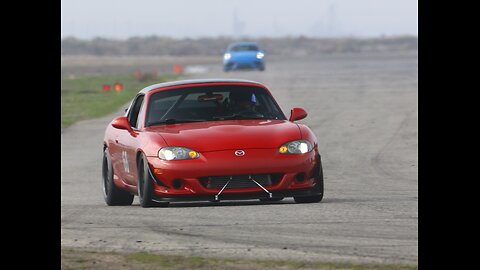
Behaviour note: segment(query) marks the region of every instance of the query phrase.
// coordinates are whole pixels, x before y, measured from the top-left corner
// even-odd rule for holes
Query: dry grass
[[[106,66],[128,66],[132,67],[146,65],[160,65],[187,64],[196,65],[203,64],[222,63],[222,54],[218,56],[187,56],[183,57],[173,56],[105,56],[83,55],[63,55],[61,58],[61,63],[62,67],[77,67],[81,66],[83,67]]]
[[[174,270],[185,269],[212,270],[228,269],[237,270],[261,270],[265,269],[280,270],[300,269],[305,270],[310,270],[314,269],[321,270],[410,270],[418,269],[418,266],[383,264],[362,264],[340,263],[314,262],[305,262],[289,260],[255,260],[237,259],[207,258],[195,256],[181,256],[163,255],[147,253],[142,252],[129,254],[125,253],[103,252],[67,249],[62,249],[61,254],[61,268],[66,270],[93,269],[119,270],[130,269],[148,270],[159,269],[170,269]]]

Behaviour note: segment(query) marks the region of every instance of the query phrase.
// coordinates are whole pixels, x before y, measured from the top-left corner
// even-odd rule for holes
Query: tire
[[[159,206],[165,207],[169,205],[169,202],[155,202],[153,199],[154,180],[150,174],[147,160],[144,154],[142,154],[140,159],[138,162],[138,180],[137,184],[139,201],[140,201],[140,205],[144,208]]]
[[[318,167],[316,169],[315,174],[314,172],[316,183],[314,190],[318,193],[320,193],[318,195],[310,196],[294,197],[295,202],[298,203],[317,203],[321,201],[322,201],[324,193],[324,187],[323,170],[320,156],[317,156]]]
[[[280,201],[284,199],[284,197],[279,197],[275,198],[260,198],[259,200],[263,202],[271,202]]]
[[[112,206],[120,206],[131,205],[134,199],[134,195],[117,187],[113,181],[113,168],[108,148],[104,150],[102,165],[102,182],[104,198],[107,205]]]
[[[142,207],[145,208],[154,206],[153,197],[153,180],[149,172],[148,162],[144,154],[142,154],[140,159],[138,162],[138,184],[137,182],[139,200]]]

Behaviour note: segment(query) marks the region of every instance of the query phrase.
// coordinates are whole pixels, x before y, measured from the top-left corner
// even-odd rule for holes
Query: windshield
[[[236,52],[245,51],[258,51],[258,47],[255,45],[236,45],[231,48],[230,51]]]
[[[255,119],[286,120],[284,115],[269,93],[262,88],[253,86],[233,85],[218,85],[214,86],[199,86],[184,88],[161,91],[155,93],[149,98],[145,126],[190,122],[217,121],[236,119],[240,120]]]

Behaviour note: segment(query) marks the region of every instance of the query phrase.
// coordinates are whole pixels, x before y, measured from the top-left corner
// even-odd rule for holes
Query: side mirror
[[[291,110],[291,115],[289,121],[294,121],[303,119],[308,115],[306,111],[302,108],[294,108],[292,109]]]
[[[112,121],[112,125],[114,128],[126,130],[130,132],[133,132],[133,130],[131,127],[129,121],[128,123],[128,118],[125,116],[121,116],[116,118]]]

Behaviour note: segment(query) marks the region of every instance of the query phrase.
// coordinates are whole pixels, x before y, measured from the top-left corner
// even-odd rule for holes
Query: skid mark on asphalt
[[[417,172],[415,167],[402,168],[402,164],[388,163],[395,160],[415,160],[412,140],[396,124],[406,120],[405,128],[410,128],[413,115],[409,118],[404,115],[416,100],[416,57],[376,56],[330,56],[320,59],[290,59],[274,62],[266,72],[244,72],[224,74],[217,66],[200,77],[239,77],[266,83],[288,116],[291,107],[304,107],[310,115],[304,122],[317,134],[324,164],[326,193],[323,203],[297,205],[290,199],[276,203],[261,203],[257,201],[208,203],[188,203],[172,204],[167,208],[141,208],[136,199],[132,207],[108,207],[104,204],[100,187],[101,137],[109,118],[82,123],[62,132],[62,245],[134,251],[145,250],[165,253],[260,258],[326,260],[341,259],[349,261],[380,261],[397,260],[409,263],[417,263],[418,200],[416,183],[407,177]],[[405,149],[406,158],[391,149]],[[403,141],[409,144],[402,148]]]
[[[371,165],[379,171],[383,175],[388,176],[387,180],[395,181],[402,180],[411,181],[412,179],[400,173],[396,170],[392,170],[388,165],[384,163],[384,156],[388,149],[393,143],[399,137],[401,132],[405,131],[405,127],[411,120],[413,114],[418,112],[416,108],[415,109],[407,113],[394,132],[388,141],[383,145],[375,156],[371,160]]]
[[[291,231],[289,225],[300,225],[304,228],[310,226],[319,227],[326,224],[333,226],[350,221],[346,220],[342,222],[257,222],[254,230],[250,224],[200,225],[169,225],[163,224],[160,226],[155,222],[145,222],[144,225],[153,232],[163,234],[181,237],[175,241],[193,241],[190,239],[201,239],[220,243],[229,244],[253,245],[261,247],[272,247],[281,248],[285,247],[285,243],[289,243],[288,239],[292,237],[297,238],[305,238],[305,242],[293,244],[294,247],[310,250],[311,248],[318,249],[346,248],[350,246],[352,241],[357,245],[372,248],[385,248],[392,247],[392,241],[396,242],[395,246],[411,246],[416,244],[416,238],[408,239],[398,239],[398,236],[391,236],[387,233],[381,237],[378,235],[360,235],[355,231],[350,232],[346,231],[341,231],[334,233],[321,233],[321,229],[316,230],[324,237],[315,238],[313,242],[311,237],[312,231]],[[335,244],[326,242],[322,243],[319,238],[323,239],[331,237],[338,238],[339,236],[349,239],[346,244]],[[379,222],[371,221],[366,223],[358,224],[365,228],[373,226]],[[287,229],[289,234],[282,234],[283,228]],[[270,237],[278,233],[283,237]],[[204,230],[215,226],[216,230]],[[383,241],[386,244],[378,244]],[[223,232],[218,234],[214,232]],[[370,240],[374,242],[369,243]]]

